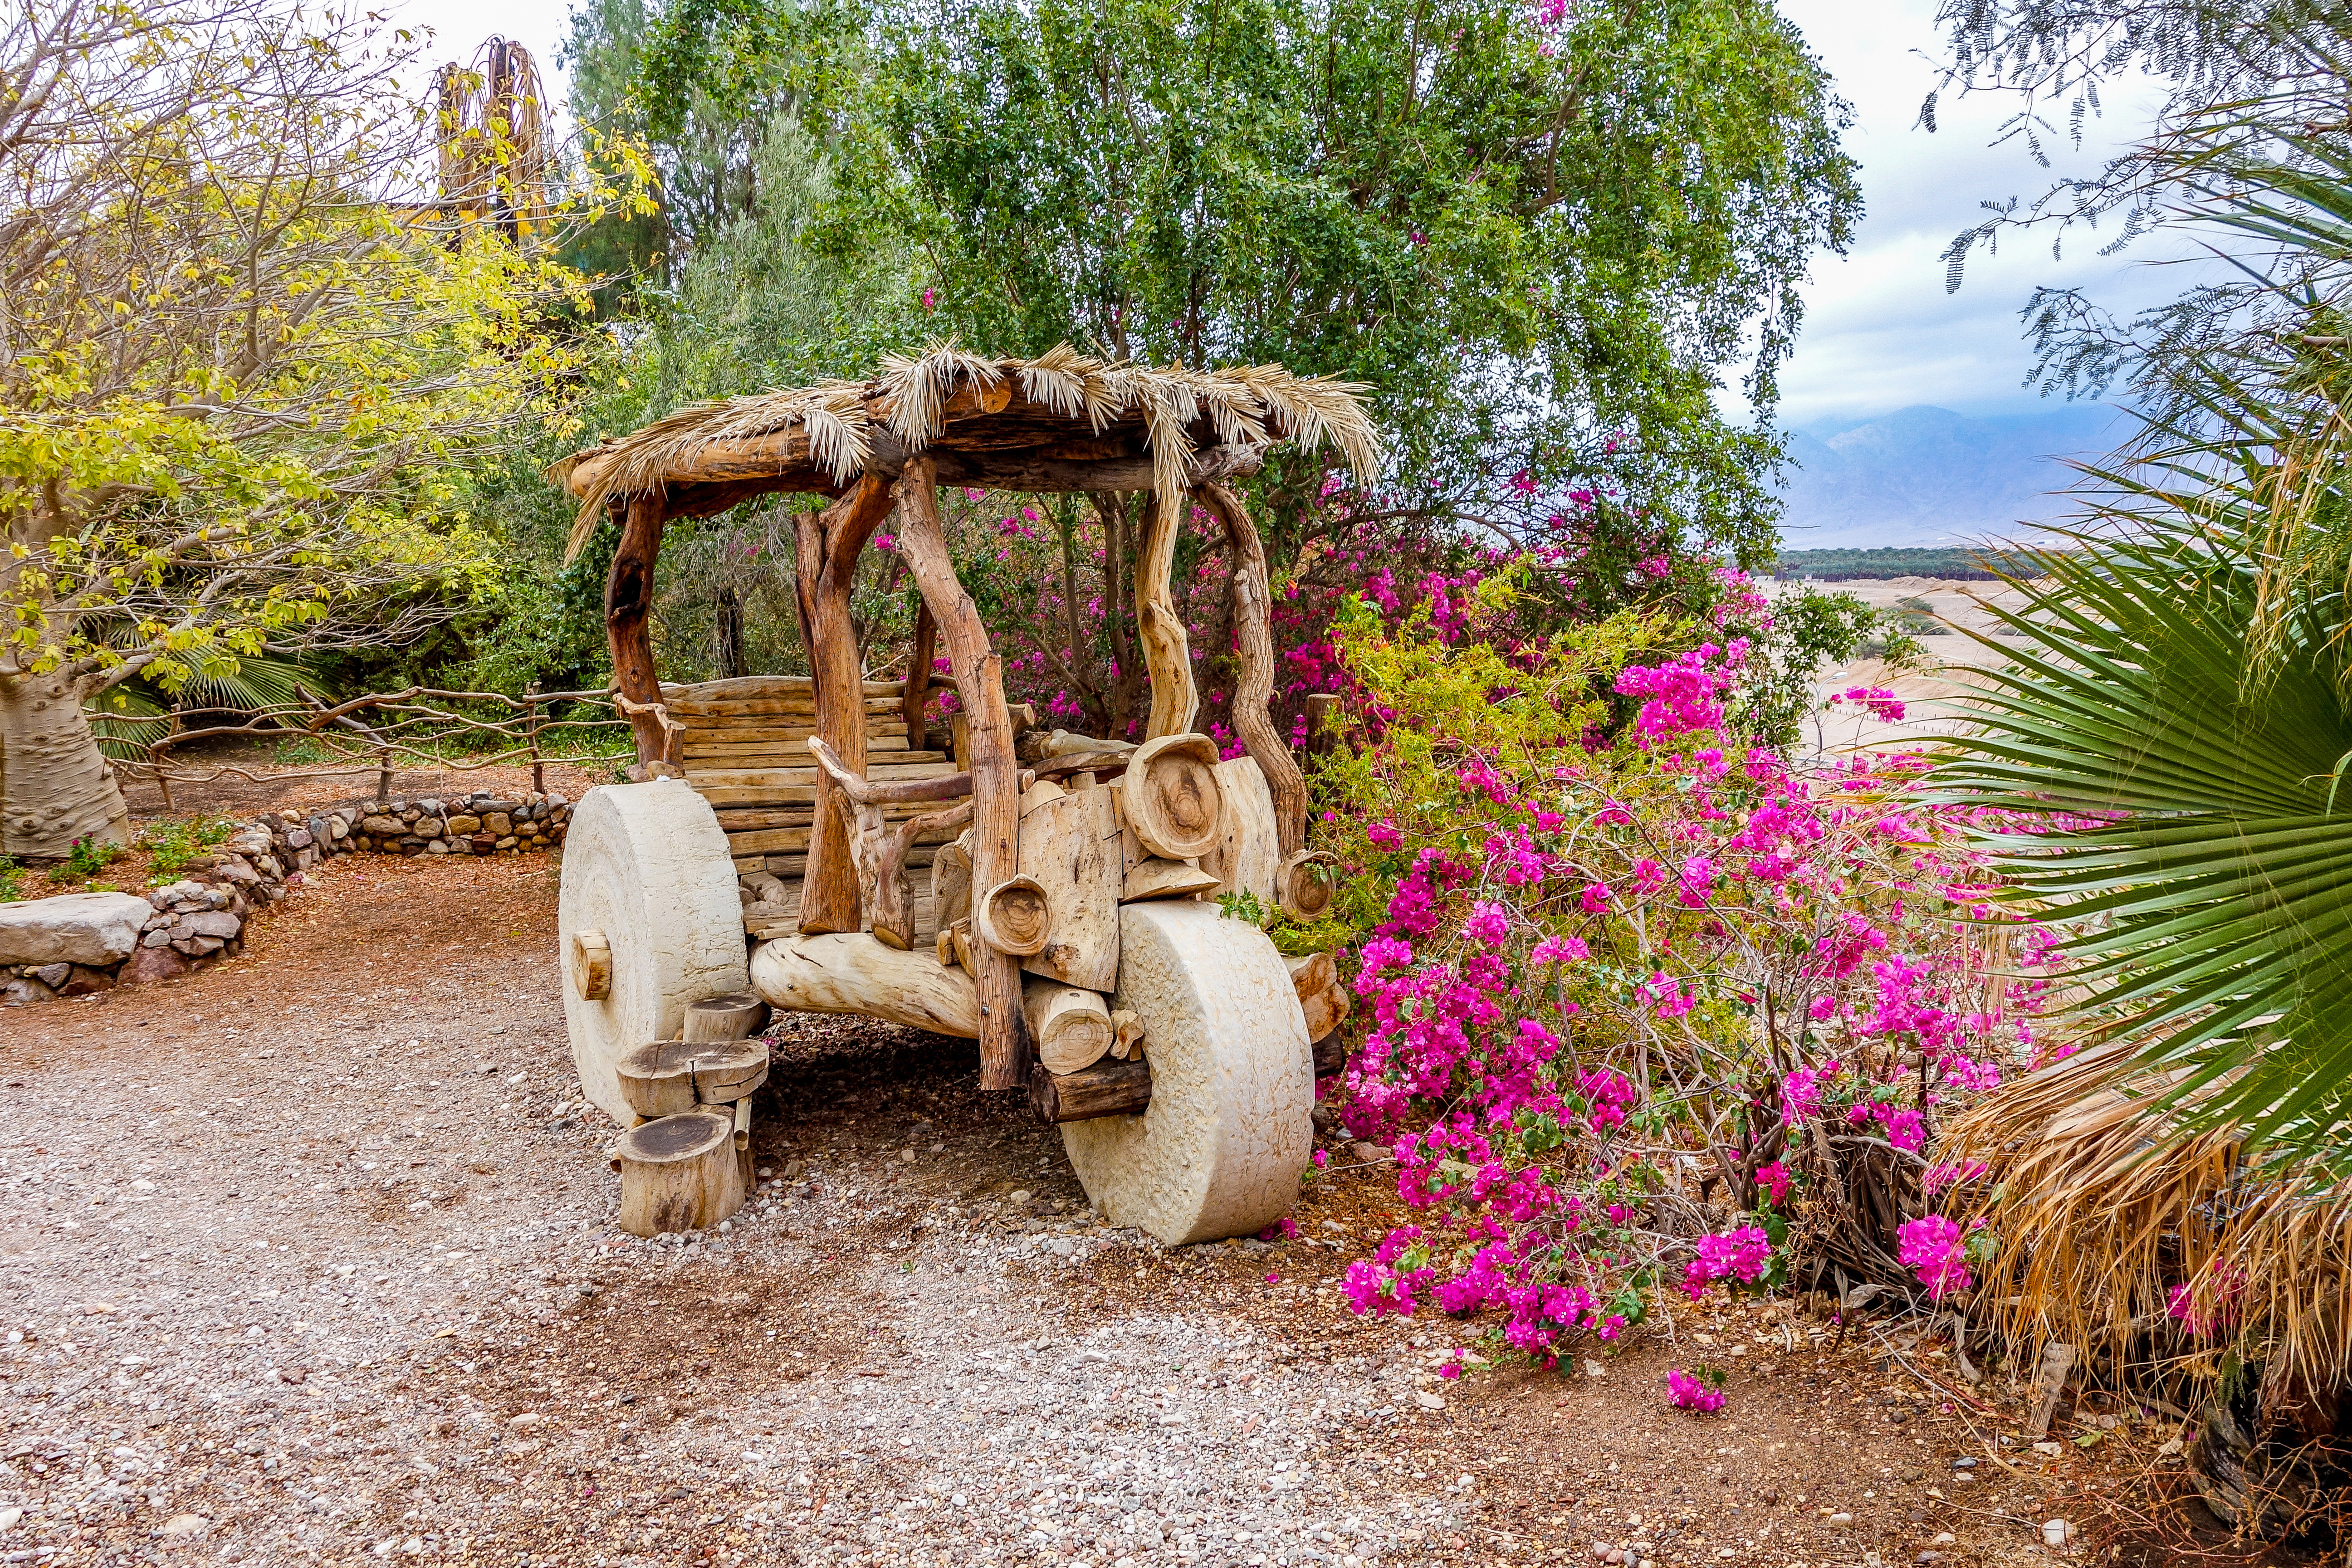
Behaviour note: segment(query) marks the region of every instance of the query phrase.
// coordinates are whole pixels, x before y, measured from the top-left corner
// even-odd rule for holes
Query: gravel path
[[[1784,1308],[1721,1311],[1706,1323],[1734,1370],[1734,1411],[1710,1422],[1670,1412],[1657,1394],[1666,1348],[1636,1348],[1593,1377],[1506,1373],[1441,1384],[1431,1367],[1464,1331],[1438,1318],[1368,1324],[1344,1312],[1336,1276],[1382,1226],[1394,1194],[1377,1171],[1347,1171],[1309,1190],[1297,1242],[1169,1250],[1094,1222],[1051,1136],[1015,1097],[979,1097],[971,1046],[845,1020],[788,1020],[754,1136],[768,1177],[755,1208],[691,1246],[638,1242],[608,1227],[617,1184],[598,1157],[613,1131],[574,1096],[552,958],[554,869],[528,861],[352,862],[262,922],[245,956],[180,983],[0,1015],[8,1133],[0,1140],[0,1563],[448,1560],[509,1564],[828,1563],[1256,1564],[1576,1561],[1790,1563],[2005,1560],[2018,1532],[1945,1504],[1965,1436],[1925,1401],[1843,1386],[1853,1368]]]

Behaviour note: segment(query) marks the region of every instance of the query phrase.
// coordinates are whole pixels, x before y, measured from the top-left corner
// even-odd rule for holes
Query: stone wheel
[[[614,1071],[620,1059],[644,1045],[678,1036],[688,1004],[748,988],[745,935],[729,844],[709,803],[681,781],[663,780],[593,788],[576,807],[563,853],[559,910],[567,1029],[584,1097],[625,1127],[635,1119]],[[600,981],[580,959],[600,932],[610,952]]]
[[[1134,1010],[1143,1026],[1153,1094],[1145,1113],[1064,1123],[1065,1147],[1085,1189],[1114,1224],[1138,1226],[1171,1246],[1255,1233],[1291,1211],[1311,1152],[1314,1070],[1304,1014],[1283,959],[1262,931],[1245,921],[1223,918],[1215,906],[1189,900],[1129,903],[1120,908],[1120,963],[1114,1007]]]

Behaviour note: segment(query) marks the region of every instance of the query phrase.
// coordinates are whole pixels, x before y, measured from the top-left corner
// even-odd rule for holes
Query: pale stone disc
[[[1063,1124],[1068,1156],[1088,1194],[1116,1225],[1138,1226],[1170,1246],[1255,1233],[1291,1211],[1311,1153],[1314,1079],[1303,1011],[1282,957],[1259,928],[1196,900],[1154,900],[1120,907],[1120,969],[1113,1007],[1134,1010],[1144,1026],[1153,1094],[1146,1113]]]
[[[567,951],[574,931],[601,930],[610,943],[612,979],[603,1000],[584,1000],[566,983],[563,1000],[568,1031],[584,1098],[625,1127],[635,1119],[614,1073],[617,1061],[643,1045],[677,1036],[688,1004],[747,988],[746,941],[728,842],[708,801],[681,781],[660,781],[592,788],[576,806],[563,851],[559,909],[559,956]]]

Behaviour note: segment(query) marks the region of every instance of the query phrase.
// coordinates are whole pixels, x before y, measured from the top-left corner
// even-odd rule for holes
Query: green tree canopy
[[[1370,384],[1395,456],[1384,506],[1520,537],[1543,532],[1570,493],[1667,539],[1686,531],[1763,559],[1771,542],[1774,375],[1802,316],[1796,288],[1814,250],[1845,245],[1859,208],[1852,163],[1837,145],[1846,112],[1793,28],[1756,0],[1687,0],[1636,8],[1529,11],[1475,0],[1311,0],[893,3],[800,8],[751,0],[677,0],[629,43],[636,113],[675,163],[702,169],[730,118],[766,135],[785,120],[811,129],[838,163],[832,193],[810,238],[839,256],[900,248],[935,333],[999,353],[1039,353],[1058,341],[1164,363],[1278,362]],[[1320,469],[1274,475],[1276,529],[1303,514]],[[1727,418],[1717,397],[1736,374],[1755,418]],[[756,205],[756,180],[730,185]]]

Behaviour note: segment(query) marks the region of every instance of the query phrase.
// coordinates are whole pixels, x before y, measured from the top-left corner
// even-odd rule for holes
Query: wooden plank
[[[698,784],[706,781],[716,787],[740,787],[762,784],[791,785],[816,783],[818,770],[813,765],[803,767],[734,768],[719,766],[688,767],[688,777]],[[935,752],[902,753],[903,758],[866,769],[866,775],[870,782],[947,777],[958,772],[951,763]]]
[[[797,807],[771,808],[754,807],[735,807],[716,811],[723,830],[731,833],[745,830],[804,826],[814,822],[813,809]],[[889,804],[882,807],[886,819],[899,820],[929,814],[941,808],[940,803],[924,801]]]
[[[777,699],[730,700],[702,700],[682,699],[666,704],[674,718],[685,719],[737,718],[751,715],[800,716],[804,720],[814,719],[814,704],[809,700]],[[876,714],[895,715],[900,711],[900,700],[885,697],[866,697],[862,700],[863,711],[869,716]]]
[[[661,683],[664,700],[675,698],[695,700],[772,699],[793,696],[814,696],[813,677],[762,675],[694,683]],[[903,698],[904,681],[896,679],[864,680],[862,690],[868,697]]]
[[[806,759],[810,754],[805,742],[815,733],[813,730],[757,728],[740,730],[689,727],[680,748],[685,757],[784,753]],[[909,750],[903,734],[877,727],[869,731],[868,752],[904,752]]]
[[[814,759],[803,751],[775,747],[754,747],[731,754],[687,758],[684,765],[689,776],[715,772],[807,773],[814,768]],[[870,780],[887,776],[886,770],[930,763],[945,763],[946,753],[932,752],[909,752],[901,751],[878,756],[874,765],[865,772]]]
[[[738,856],[748,853],[803,852],[806,850],[813,829],[812,825],[782,828],[741,830],[729,833],[730,850]],[[931,828],[918,834],[913,842],[918,845],[936,845],[953,841],[959,829]],[[907,862],[911,865],[918,862],[911,849]]]

